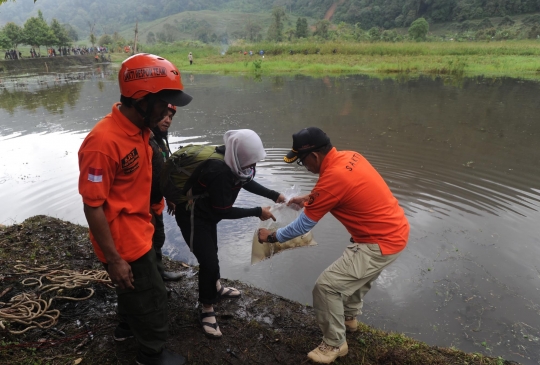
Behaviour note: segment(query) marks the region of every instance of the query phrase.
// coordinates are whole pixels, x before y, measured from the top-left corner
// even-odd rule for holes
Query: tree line
[[[365,29],[376,27],[386,29],[409,27],[416,19],[423,18],[429,23],[450,22],[460,22],[491,17],[501,17],[531,13],[540,12],[540,1],[534,0],[348,0],[338,5],[332,19],[334,23],[344,22],[352,25],[359,24]],[[297,15],[321,19],[336,0],[276,0],[273,5],[279,5]]]
[[[252,43],[264,41],[279,42],[310,38],[317,40],[336,40],[370,42],[382,41],[387,42],[394,42],[406,40],[455,40],[460,41],[481,40],[540,39],[540,14],[529,15],[521,18],[519,22],[513,20],[507,15],[494,25],[488,17],[481,20],[467,20],[451,24],[445,34],[436,37],[429,34],[429,20],[423,17],[417,18],[409,24],[407,34],[375,25],[368,28],[365,24],[358,23],[352,24],[343,21],[333,23],[324,19],[320,20],[309,26],[307,18],[303,17],[296,17],[296,26],[288,20],[293,16],[283,7],[274,7],[272,11],[272,20],[269,27],[263,29],[261,22],[253,21],[249,18],[245,20],[243,29],[238,29],[230,33],[216,34],[212,24],[205,20],[185,19],[181,21],[176,25],[165,23],[161,31],[147,33],[146,44],[163,43],[170,43],[182,39],[187,32],[191,32],[192,39],[207,43],[214,43],[218,42],[226,44],[232,39],[245,40]]]
[[[57,18],[63,23],[68,23],[85,33],[87,32],[86,24],[88,19],[95,19],[97,23],[96,34],[111,34],[119,30],[121,25],[154,20],[180,12],[205,10],[251,12],[271,12],[274,6],[280,7],[290,16],[322,19],[335,0],[276,0],[272,1],[260,0],[155,0],[151,2],[144,0],[49,0],[45,3],[40,4],[47,19]],[[365,30],[375,27],[386,29],[392,29],[398,27],[409,27],[417,18],[424,18],[429,24],[440,22],[459,22],[490,17],[501,17],[536,12],[540,12],[540,1],[536,0],[348,0],[338,5],[331,20],[336,24],[343,22],[352,25],[359,24]],[[32,12],[34,4],[30,0],[4,3],[0,15],[0,21],[11,21],[22,24]],[[164,31],[161,35],[155,34],[155,39],[168,36]]]
[[[28,18],[22,27],[12,22],[7,23],[0,31],[0,48],[5,49],[17,49],[18,45],[27,45],[40,48],[41,46],[56,47],[71,46],[72,42],[78,40],[77,33],[70,26],[61,24],[57,19],[52,19],[49,25],[44,19],[42,12],[39,10],[37,16]]]
[[[429,29],[429,24],[424,18],[420,18],[411,24],[407,38],[392,30],[386,30],[376,27],[364,31],[358,24],[352,25],[341,22],[337,26],[326,20],[321,20],[315,23],[313,32],[309,27],[307,17],[297,17],[295,26],[285,29],[289,16],[283,7],[274,7],[272,11],[272,21],[266,30],[259,23],[248,18],[242,30],[233,31],[230,35],[226,32],[217,35],[211,24],[204,20],[185,19],[176,25],[165,23],[161,31],[147,33],[145,40],[147,44],[164,43],[172,43],[179,40],[186,31],[191,31],[193,39],[205,43],[216,43],[229,44],[230,39],[245,40],[252,43],[265,41],[274,42],[292,41],[311,38],[317,40],[378,41],[385,41],[392,42],[404,40],[405,38],[418,41],[425,40]],[[103,45],[103,41],[98,44]]]
[[[335,39],[354,41],[386,41],[393,42],[403,40],[403,36],[399,35],[395,30],[384,30],[378,27],[373,27],[365,32],[358,24],[353,25],[342,22],[333,28],[328,20],[324,19],[318,21],[314,26],[313,37],[325,40]],[[289,40],[307,38],[310,36],[310,30],[308,26],[307,19],[299,17],[296,22],[296,28],[284,31],[283,22],[287,17],[285,10],[280,7],[275,7],[272,13],[273,17],[273,21],[268,30],[266,40],[278,42]],[[426,39],[429,29],[429,23],[423,18],[418,18],[410,26],[408,30],[408,35],[411,40],[421,41]],[[259,41],[261,37],[250,37],[250,41]]]

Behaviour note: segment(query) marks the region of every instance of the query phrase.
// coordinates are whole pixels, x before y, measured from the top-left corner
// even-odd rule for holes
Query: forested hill
[[[110,33],[115,32],[120,25],[133,24],[137,21],[142,22],[155,20],[170,15],[186,11],[210,10],[223,11],[232,10],[236,11],[249,12],[272,11],[272,1],[256,0],[39,0],[35,3],[28,0],[18,0],[14,2],[7,2],[0,7],[0,26],[10,21],[20,24],[24,23],[28,17],[36,15],[39,8],[47,21],[54,17],[63,23],[68,23],[84,31],[88,26],[88,22],[96,23],[99,28],[103,26],[108,27],[105,32]]]
[[[112,33],[120,29],[123,25],[154,20],[173,14],[185,11],[210,10],[223,11],[237,11],[249,13],[271,11],[273,6],[281,6],[292,16],[305,16],[317,19],[332,15],[332,22],[342,21],[353,24],[359,23],[364,30],[375,26],[388,29],[409,26],[411,22],[420,17],[426,18],[430,23],[465,20],[536,12],[540,12],[540,1],[536,0],[273,0],[91,0],[39,0],[35,3],[29,0],[4,3],[0,8],[0,27],[10,21],[22,25],[28,17],[35,16],[40,8],[46,20],[57,19],[61,22],[70,24],[85,33],[90,31],[91,24],[95,24],[97,33]],[[327,13],[335,2],[335,12]]]
[[[338,6],[332,21],[344,21],[350,23],[359,23],[365,29],[375,26],[383,27],[387,29],[398,27],[408,27],[416,18],[423,17],[430,23],[453,21],[461,21],[473,19],[530,13],[540,11],[540,2],[536,0],[349,0]],[[334,1],[320,0],[330,4]],[[304,3],[310,0],[297,0]]]

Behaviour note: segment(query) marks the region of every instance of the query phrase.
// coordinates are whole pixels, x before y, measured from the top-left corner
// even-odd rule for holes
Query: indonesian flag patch
[[[89,167],[88,180],[92,182],[102,182],[103,173],[103,169],[97,168]]]

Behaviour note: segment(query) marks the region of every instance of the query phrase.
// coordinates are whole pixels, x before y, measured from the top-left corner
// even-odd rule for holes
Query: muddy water
[[[269,155],[258,167],[257,180],[272,189],[283,190],[295,184],[308,193],[317,178],[295,164],[285,165],[281,158],[291,144],[291,134],[305,126],[316,125],[327,132],[338,149],[353,149],[363,154],[380,171],[404,209],[411,224],[410,243],[399,259],[383,273],[367,296],[361,320],[387,330],[402,332],[428,343],[512,359],[527,364],[540,364],[540,244],[538,224],[540,220],[540,160],[539,83],[509,79],[470,79],[458,81],[425,78],[409,80],[382,80],[359,76],[329,78],[277,77],[254,80],[243,77],[184,75],[185,88],[194,96],[194,103],[177,114],[173,123],[171,140],[176,147],[186,141],[218,143],[227,129],[250,128],[260,133]],[[87,70],[83,77],[47,78],[41,75],[18,79],[0,76],[0,224],[19,222],[32,215],[47,214],[85,225],[77,189],[77,149],[88,131],[119,97],[113,71],[102,69]],[[250,265],[252,233],[258,224],[257,218],[219,223],[221,276],[242,280],[291,299],[311,305],[311,289],[320,272],[340,256],[349,238],[344,228],[329,215],[316,226],[313,233],[318,245],[287,251],[255,265]],[[195,263],[171,217],[167,217],[167,252],[175,258]],[[236,203],[240,206],[270,204],[266,200],[242,193]]]

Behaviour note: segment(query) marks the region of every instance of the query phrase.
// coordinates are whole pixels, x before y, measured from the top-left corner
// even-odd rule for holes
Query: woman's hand
[[[176,207],[174,203],[167,201],[166,200],[167,209],[167,213],[172,216],[176,215],[175,214],[175,209]]]
[[[270,211],[270,207],[261,207],[262,211],[262,213],[260,217],[261,221],[265,221],[271,218],[274,221],[276,221],[276,219],[272,213]]]
[[[280,194],[276,201],[276,203],[284,203],[286,200],[285,196],[282,194]]]

